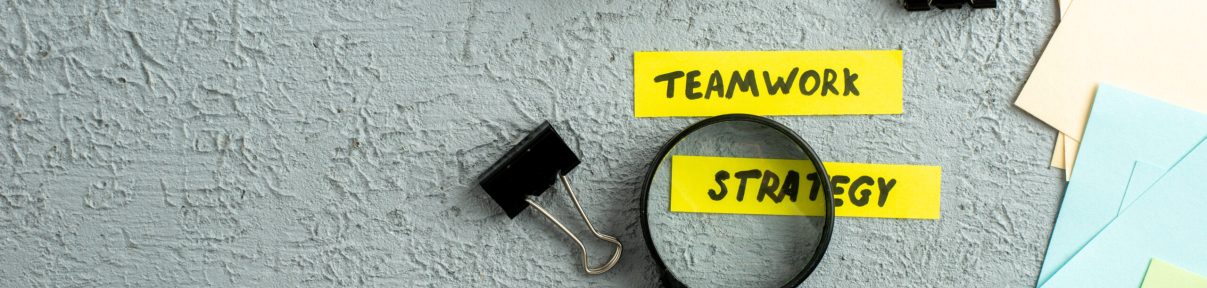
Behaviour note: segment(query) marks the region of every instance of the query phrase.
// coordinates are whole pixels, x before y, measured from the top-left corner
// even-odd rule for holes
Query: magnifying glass
[[[764,117],[742,114],[728,114],[705,119],[688,127],[665,143],[652,163],[643,186],[642,220],[645,242],[661,273],[662,285],[668,287],[797,287],[812,273],[826,252],[833,225],[833,196],[825,168],[805,140],[784,125]],[[689,208],[672,211],[672,205],[683,206],[685,199],[702,199],[703,203],[687,203]],[[794,212],[787,214],[763,213],[763,208]],[[687,161],[693,159],[705,159],[711,162]],[[703,175],[681,175],[689,172]],[[693,208],[708,207],[714,211]],[[742,163],[728,166],[724,163]]]

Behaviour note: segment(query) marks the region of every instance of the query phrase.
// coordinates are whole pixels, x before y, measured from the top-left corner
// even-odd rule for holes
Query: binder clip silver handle
[[[580,215],[593,235],[602,240],[615,244],[615,249],[610,259],[602,265],[597,267],[591,267],[588,255],[589,253],[583,242],[561,222],[531,198],[526,199],[527,203],[538,211],[557,226],[580,247],[583,268],[586,273],[593,275],[601,274],[608,271],[615,266],[618,262],[622,253],[622,244],[615,237],[603,234],[597,231],[589,219],[578,199],[568,179],[565,175],[558,175],[560,181],[572,200]]]
[[[544,122],[522,140],[479,177],[479,184],[482,188],[509,217],[513,219],[529,206],[533,207],[559,228],[580,247],[583,268],[589,275],[597,275],[608,271],[617,264],[622,252],[622,243],[615,237],[599,233],[589,219],[569,181],[566,174],[580,163],[579,159],[548,122]],[[590,266],[588,250],[579,238],[534,200],[559,181],[561,182],[590,231],[596,238],[615,244],[616,248],[609,260],[602,265],[595,267]]]

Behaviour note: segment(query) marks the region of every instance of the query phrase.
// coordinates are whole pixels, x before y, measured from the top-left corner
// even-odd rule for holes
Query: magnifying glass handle
[[[615,244],[616,247],[610,259],[602,265],[595,267],[591,267],[588,255],[588,250],[579,238],[570,231],[565,225],[555,218],[545,209],[530,198],[526,199],[527,203],[534,208],[557,226],[579,246],[581,253],[583,268],[587,274],[596,275],[607,272],[617,264],[622,253],[622,245],[616,237],[599,233],[592,224],[577,198],[576,194],[570,184],[568,177],[559,173],[559,179],[570,196],[580,215],[593,235],[602,240]]]

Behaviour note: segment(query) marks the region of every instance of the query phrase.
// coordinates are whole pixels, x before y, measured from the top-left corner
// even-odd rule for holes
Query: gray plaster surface
[[[1055,1],[1001,1],[999,9],[908,13],[891,0],[798,1],[386,1],[370,3],[230,2],[12,1],[0,5],[0,286],[24,287],[127,286],[399,286],[512,287],[545,286],[649,287],[658,279],[638,224],[640,183],[659,144],[699,118],[633,118],[631,52],[646,50],[763,50],[904,49],[906,111],[902,115],[774,117],[804,136],[823,159],[831,161],[942,165],[942,218],[936,221],[838,218],[828,252],[806,287],[1013,287],[1033,285],[1063,188],[1060,171],[1047,167],[1054,131],[1011,104],[1055,25]],[[571,175],[596,226],[626,243],[620,265],[602,276],[589,276],[579,270],[578,250],[553,226],[530,210],[511,220],[483,193],[473,190],[476,176],[541,120],[552,121],[584,161]],[[538,199],[583,233],[564,192],[552,192]],[[589,241],[596,262],[604,260],[605,242]]]

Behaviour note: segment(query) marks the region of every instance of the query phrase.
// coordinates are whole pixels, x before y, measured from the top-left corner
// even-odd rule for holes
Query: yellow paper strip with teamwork
[[[823,197],[815,170],[809,160],[796,160],[694,156],[673,156],[671,164],[670,211],[675,212],[803,216],[824,216]],[[940,215],[941,168],[937,166],[843,163],[829,162],[823,164],[830,176],[836,216],[890,218],[938,219]]]
[[[874,51],[742,51],[634,52],[634,116],[639,117],[672,117],[711,116],[734,113],[762,115],[900,114],[903,110],[903,59],[901,50],[878,50]]]

